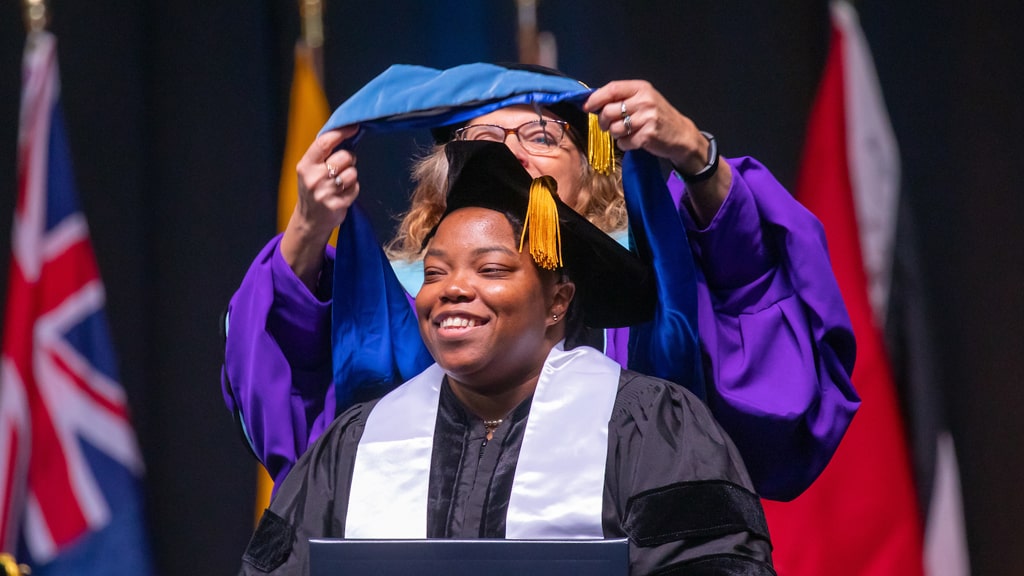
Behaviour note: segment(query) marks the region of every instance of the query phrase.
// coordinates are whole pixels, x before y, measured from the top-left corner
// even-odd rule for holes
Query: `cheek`
[[[425,322],[429,314],[432,302],[437,298],[433,296],[434,289],[428,285],[423,285],[414,300],[414,309],[416,314],[417,320],[421,323]]]
[[[559,179],[559,183],[558,196],[564,203],[574,209],[579,210],[577,204],[579,196],[579,187],[578,189],[579,178],[574,174],[570,173]]]
[[[556,165],[551,165],[545,174],[552,176],[558,181],[558,195],[564,203],[574,208],[579,194],[579,185],[582,177],[581,168],[576,162],[561,162]]]
[[[546,315],[545,297],[541,289],[532,286],[528,288],[519,290],[505,289],[497,290],[490,294],[492,304],[496,311],[503,313],[513,324],[524,326],[542,322]]]

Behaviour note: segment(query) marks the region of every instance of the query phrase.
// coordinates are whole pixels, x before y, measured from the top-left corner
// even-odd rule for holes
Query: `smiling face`
[[[492,210],[474,207],[455,210],[442,221],[428,246],[424,259],[424,284],[416,298],[416,308],[422,337],[435,360],[454,381],[452,387],[463,386],[478,394],[502,394],[531,381],[534,385],[549,351],[563,335],[564,315],[574,290],[572,283],[559,281],[555,272],[540,271],[534,264],[527,250],[518,252],[519,239],[505,215]]]
[[[532,155],[525,151],[515,136],[507,136],[505,143],[533,178],[544,175],[554,177],[558,183],[558,195],[569,207],[577,207],[585,160],[568,134],[560,144],[561,152],[552,157]],[[517,105],[496,110],[469,121],[468,125],[481,124],[490,124],[510,128],[517,127],[525,123],[538,119],[538,114],[531,106]],[[543,118],[561,120],[558,116],[543,110]]]

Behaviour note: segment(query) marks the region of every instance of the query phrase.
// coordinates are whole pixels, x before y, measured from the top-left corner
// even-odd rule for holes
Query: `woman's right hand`
[[[311,145],[297,165],[298,181],[298,199],[281,241],[281,252],[286,262],[305,285],[314,292],[323,262],[324,249],[333,230],[343,222],[351,205],[359,194],[359,186],[355,155],[348,150],[335,150],[343,141],[353,136],[358,130],[358,126],[348,126],[321,134]]]

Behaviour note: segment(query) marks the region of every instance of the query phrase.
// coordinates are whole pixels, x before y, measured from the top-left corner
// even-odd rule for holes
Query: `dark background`
[[[76,175],[108,296],[108,310],[135,424],[148,468],[147,501],[156,559],[162,574],[234,573],[252,527],[255,468],[220,400],[219,372],[222,350],[216,320],[251,260],[274,231],[277,187],[297,18],[293,2],[277,0],[142,2],[127,0],[50,1],[51,29],[58,37],[64,103]],[[925,305],[937,348],[936,385],[950,400],[947,413],[958,442],[973,573],[1018,575],[1019,519],[1023,516],[1024,440],[1024,201],[1014,182],[1021,160],[1023,53],[1018,29],[1024,13],[1019,1],[974,2],[864,0],[856,4],[872,49],[902,154],[906,201],[915,222],[925,289],[918,297]],[[788,186],[795,178],[807,116],[827,49],[828,17],[826,2],[706,0],[540,1],[540,26],[558,38],[560,68],[594,86],[619,78],[647,78],[700,126],[717,134],[724,155],[756,155]],[[447,66],[469,61],[516,60],[513,0],[351,2],[330,0],[327,9],[326,91],[332,108],[392,62]],[[20,61],[24,37],[20,1],[0,3],[0,270],[7,270],[14,192]],[[385,236],[403,199],[410,139],[381,137],[360,145],[363,199]]]

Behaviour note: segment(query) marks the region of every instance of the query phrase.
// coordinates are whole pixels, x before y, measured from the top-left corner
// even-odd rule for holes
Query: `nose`
[[[441,301],[446,303],[467,302],[473,299],[474,293],[471,285],[463,274],[453,271],[446,276],[440,295]]]
[[[523,147],[517,137],[509,138],[507,133],[506,135],[505,144],[525,169],[529,171],[530,165],[530,155]]]

